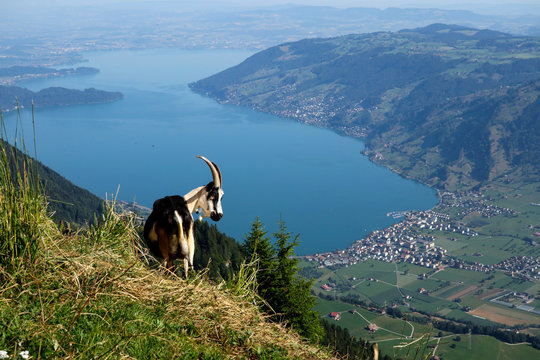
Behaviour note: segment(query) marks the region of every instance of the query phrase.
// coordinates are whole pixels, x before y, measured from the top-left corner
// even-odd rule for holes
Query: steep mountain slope
[[[489,30],[479,30],[452,25],[435,24],[424,28],[391,33],[383,32],[324,39],[312,39],[283,44],[258,53],[236,66],[190,85],[192,89],[226,103],[246,106],[313,125],[328,127],[352,136],[366,137],[371,157],[403,174],[441,188],[470,187],[497,177],[513,174],[537,174],[540,170],[536,164],[540,145],[535,141],[540,135],[538,124],[538,98],[540,87],[540,37],[517,37]]]
[[[241,244],[234,239],[219,231],[215,224],[210,225],[207,221],[195,221],[195,232],[196,250],[194,260],[195,270],[209,269],[209,276],[214,279],[222,278],[227,279],[239,270],[241,264],[245,259]]]
[[[100,217],[103,212],[105,207],[104,200],[86,190],[75,185],[55,171],[39,162],[34,160],[30,163],[36,167],[44,193],[49,204],[48,207],[54,214],[51,216],[56,220],[64,220],[72,223],[79,224],[92,223],[95,216]],[[8,159],[11,163],[11,168],[14,169],[15,159],[19,162],[19,168],[23,169],[23,158],[26,156],[20,151],[11,145],[0,139],[0,148],[5,147]],[[12,174],[17,173],[12,170]]]

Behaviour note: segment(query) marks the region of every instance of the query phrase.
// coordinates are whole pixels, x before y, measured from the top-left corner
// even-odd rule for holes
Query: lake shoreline
[[[194,159],[200,152],[223,167],[226,197],[224,201],[225,218],[218,224],[220,230],[241,242],[257,215],[271,234],[276,230],[281,217],[285,220],[291,233],[300,235],[300,244],[296,252],[302,255],[348,247],[374,230],[387,228],[397,221],[385,215],[393,211],[430,209],[437,204],[438,198],[431,188],[401,176],[389,169],[373,162],[362,153],[365,146],[362,139],[347,136],[332,129],[310,126],[243,107],[222,105],[189,89],[188,84],[239,62],[251,53],[238,51],[190,51],[170,49],[158,50],[91,52],[88,64],[100,69],[99,74],[81,79],[60,78],[24,84],[34,89],[50,86],[91,87],[123,92],[124,100],[106,104],[48,108],[37,113],[37,130],[41,161],[57,171],[74,183],[98,195],[114,193],[121,183],[119,199],[149,207],[155,199],[172,194],[182,194],[208,181],[206,170]],[[159,172],[174,155],[174,165],[167,177],[154,176]],[[159,62],[163,66],[147,68],[148,62]],[[59,134],[65,139],[60,143],[53,141]],[[202,150],[200,144],[203,132],[205,146]],[[192,172],[191,176],[184,175],[187,168]],[[340,224],[336,231],[336,218]],[[223,60],[215,63],[216,57]],[[179,139],[183,145],[177,146]]]

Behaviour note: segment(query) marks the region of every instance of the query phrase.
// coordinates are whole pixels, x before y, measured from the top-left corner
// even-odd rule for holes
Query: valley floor
[[[339,325],[348,328],[352,335],[378,342],[386,354],[397,354],[408,347],[399,346],[415,341],[425,341],[426,351],[448,359],[477,359],[486,358],[485,351],[496,351],[500,359],[532,358],[539,356],[540,352],[528,343],[507,344],[491,336],[459,334],[439,330],[427,325],[436,318],[473,326],[491,326],[520,334],[539,335],[540,319],[540,184],[533,183],[517,186],[505,183],[494,183],[480,191],[472,191],[440,194],[441,201],[433,210],[422,212],[392,213],[388,216],[406,216],[403,221],[384,230],[376,231],[342,251],[307,256],[302,263],[304,276],[314,278],[313,291],[320,297],[317,309],[324,318],[331,313],[340,313]],[[385,314],[387,308],[398,309],[404,316],[400,319]],[[403,320],[418,317],[425,318],[424,323]],[[369,329],[369,324],[376,324],[375,331]]]

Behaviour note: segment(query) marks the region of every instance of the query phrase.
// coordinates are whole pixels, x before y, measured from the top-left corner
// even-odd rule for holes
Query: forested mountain
[[[117,100],[123,97],[122,93],[99,90],[92,88],[86,89],[82,91],[74,89],[68,89],[60,87],[51,87],[34,92],[25,88],[14,86],[0,86],[0,110],[7,111],[15,109],[18,104],[24,106],[31,106],[33,101],[36,107],[60,106],[108,102]]]
[[[201,270],[208,266],[210,278],[219,278],[228,279],[230,275],[236,273],[244,259],[244,255],[241,245],[235,239],[228,236],[218,230],[216,226],[205,221],[195,221],[195,232],[196,248],[194,260],[194,265],[196,270]]]
[[[540,37],[518,37],[490,30],[478,30],[454,25],[434,24],[420,29],[344,36],[326,39],[311,39],[279,45],[258,53],[236,66],[189,85],[196,91],[212,97],[223,103],[231,103],[294,119],[301,122],[330,128],[348,135],[365,138],[368,146],[367,153],[374,159],[403,174],[440,188],[452,189],[458,186],[472,187],[488,180],[504,176],[539,175],[540,169],[537,165],[540,153]]]
[[[53,212],[52,218],[56,220],[62,220],[81,225],[93,222],[95,216],[100,217],[104,210],[105,206],[104,200],[98,197],[86,190],[75,185],[65,178],[53,170],[38,161],[33,160],[31,163],[36,168],[29,171],[33,172],[37,169],[41,186],[47,198],[49,210]],[[6,150],[7,160],[11,162],[11,169],[15,169],[15,158],[19,163],[19,169],[23,168],[22,161],[25,156],[22,152],[0,139],[0,152],[3,146]],[[12,171],[13,175],[17,171]]]

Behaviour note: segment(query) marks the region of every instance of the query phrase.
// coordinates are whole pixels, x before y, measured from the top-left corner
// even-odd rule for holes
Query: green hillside
[[[53,212],[52,217],[55,221],[63,220],[72,223],[82,225],[93,222],[95,217],[101,217],[105,207],[104,200],[98,197],[87,190],[77,186],[50,168],[37,161],[34,160],[30,163],[37,168],[42,189],[48,202],[48,209]],[[19,168],[23,168],[23,161],[29,158],[20,151],[4,141],[0,139],[0,148],[5,147],[10,163],[10,167],[14,169],[16,160],[19,164]],[[12,170],[12,174],[17,173]]]
[[[241,264],[245,259],[241,244],[234,239],[219,231],[215,224],[210,225],[207,221],[195,221],[195,232],[196,250],[194,260],[195,270],[202,270],[208,267],[210,277],[215,279],[217,278],[228,279],[239,270]]]
[[[479,30],[451,25],[436,24],[420,29],[345,36],[326,39],[311,39],[279,45],[258,53],[236,66],[190,85],[193,90],[212,97],[220,102],[245,106],[317,126],[327,127],[351,136],[366,138],[370,157],[402,174],[440,188],[472,187],[487,181],[511,175],[539,176],[540,170],[536,164],[540,150],[540,111],[540,38],[513,36],[491,30]]]

